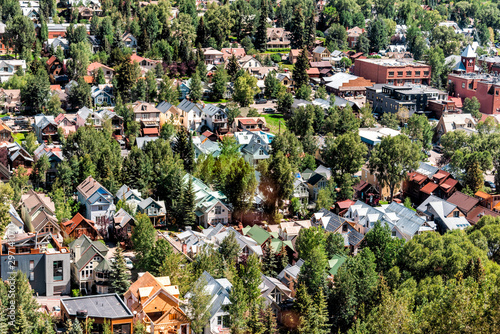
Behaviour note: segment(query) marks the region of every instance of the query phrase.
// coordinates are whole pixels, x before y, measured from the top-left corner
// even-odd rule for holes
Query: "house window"
[[[103,210],[103,206],[99,205],[98,207],[98,211],[102,211]]]
[[[230,322],[229,321],[229,317],[228,315],[224,315],[222,316],[217,316],[217,326],[221,328],[228,328]]]
[[[390,76],[394,76],[394,72],[392,71],[390,72],[388,72],[389,77]]]
[[[36,280],[35,279],[33,270],[32,272],[30,272],[29,280],[32,281]]]
[[[127,227],[127,233],[131,233],[131,227],[129,224]]]
[[[63,261],[59,260],[60,261],[53,261],[53,280],[56,281],[62,281],[63,279]]]
[[[281,297],[282,297],[280,292],[279,290],[275,288],[271,293],[271,298],[276,301],[276,303],[280,304],[281,302]]]
[[[403,71],[398,71],[397,74],[398,77],[403,76]]]
[[[221,214],[221,210],[222,210],[221,206],[216,206],[215,209],[215,214]]]
[[[412,74],[412,72],[411,71],[407,71],[406,74],[407,76],[411,76]]]
[[[457,218],[458,216],[459,218],[459,212],[458,211],[454,211],[453,213],[453,217]]]
[[[428,76],[429,75],[429,71],[424,71],[424,76]]]
[[[420,73],[422,72],[418,71],[415,71],[415,76],[420,76]]]
[[[465,83],[462,83],[462,88],[465,88]]]
[[[348,231],[348,227],[347,224],[345,224],[342,226],[342,230],[344,233]]]
[[[394,229],[392,232],[392,236],[395,237],[396,237],[396,232]]]
[[[30,260],[29,265],[30,270],[34,270],[34,260]]]

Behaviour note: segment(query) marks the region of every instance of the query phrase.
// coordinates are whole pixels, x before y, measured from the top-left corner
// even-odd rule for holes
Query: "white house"
[[[225,133],[229,131],[228,123],[228,119],[226,114],[224,110],[212,104],[206,104],[202,110],[202,117],[204,122],[209,128],[212,132]]]
[[[203,107],[200,105],[192,102],[186,99],[185,99],[176,107],[182,111],[180,116],[181,122],[188,130],[195,131],[199,129],[202,124],[202,118],[203,110],[202,112]]]
[[[20,69],[26,70],[26,61],[24,60],[12,59],[9,59],[5,60],[0,60],[0,80],[2,83],[5,82],[16,73],[17,70]]]

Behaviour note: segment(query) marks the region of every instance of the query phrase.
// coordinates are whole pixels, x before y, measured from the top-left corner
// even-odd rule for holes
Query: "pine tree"
[[[131,239],[134,250],[138,264],[139,268],[144,268],[147,264],[147,259],[150,252],[154,245],[156,232],[149,218],[146,214],[140,213],[136,215],[136,225],[132,233]]]
[[[263,334],[276,334],[278,333],[277,324],[276,318],[271,306],[267,306],[264,311],[262,322],[263,322],[263,330],[264,328]]]
[[[303,48],[304,44],[304,19],[302,7],[298,6],[294,11],[291,24],[292,25],[291,34],[291,44],[292,48],[296,49]]]
[[[240,67],[240,66],[237,59],[235,55],[233,54],[229,59],[227,67],[227,71],[229,76],[231,77],[232,81],[234,81],[236,74],[239,71]]]
[[[186,155],[184,159],[184,167],[186,171],[186,172],[191,173],[194,171],[195,160],[194,143],[193,145],[192,135],[193,134],[189,133],[188,147],[187,148]]]
[[[323,292],[323,289],[320,289],[314,297],[314,305],[311,310],[310,317],[308,320],[310,327],[311,333],[324,334],[329,333],[329,327],[328,322],[329,316],[326,299]]]
[[[299,88],[309,83],[309,77],[307,73],[307,71],[309,68],[308,52],[306,47],[304,47],[301,52],[298,58],[293,71],[293,79],[295,83],[295,86]]]
[[[28,334],[32,332],[32,329],[26,318],[23,308],[20,308],[16,313],[14,324],[13,333],[24,334]]]
[[[207,32],[206,29],[206,25],[205,27],[203,16],[201,16],[199,21],[196,33],[196,36],[195,45],[206,46],[208,38]]]
[[[189,179],[188,183],[185,188],[183,194],[183,210],[184,208],[183,223],[185,225],[192,225],[195,223],[196,219],[194,211],[195,211],[195,197],[193,189],[192,179],[190,176]]]
[[[306,33],[305,40],[305,45],[311,49],[314,45],[315,40],[316,36],[316,27],[315,14],[315,10],[313,10],[308,20],[307,21]]]
[[[267,35],[267,17],[268,19],[267,5],[266,0],[262,0],[261,2],[260,13],[259,23],[256,34],[255,38],[255,42],[254,44],[256,49],[261,51],[265,51],[266,49]]]
[[[231,321],[231,333],[237,334],[241,334],[245,333],[246,323],[246,315],[248,308],[245,291],[245,286],[243,281],[236,274],[232,281],[232,286],[229,297],[230,303],[227,308],[230,315]]]
[[[202,95],[202,91],[201,80],[199,75],[197,71],[196,71],[192,77],[191,79],[190,90],[189,96],[190,96],[191,101],[196,102],[197,102],[201,99]]]
[[[311,329],[310,318],[310,314],[309,314],[312,310],[313,306],[313,302],[311,297],[308,293],[306,288],[304,284],[299,284],[296,294],[295,298],[296,298],[294,306],[299,316],[299,324],[298,329],[300,333],[312,333]]]
[[[128,272],[123,255],[123,251],[121,247],[117,247],[115,255],[115,261],[111,265],[111,269],[109,274],[111,285],[111,291],[116,293],[122,295],[127,291],[130,285]]]
[[[236,262],[240,249],[240,247],[236,239],[236,236],[234,232],[230,232],[224,239],[221,243],[219,248],[219,252],[222,256],[223,260],[230,264]]]
[[[272,277],[276,276],[276,271],[278,263],[278,260],[276,255],[273,251],[269,239],[265,244],[263,248],[262,266],[262,270],[264,274],[264,275]]]
[[[276,271],[281,272],[289,263],[289,258],[287,252],[286,246],[284,245],[283,245],[280,252],[279,257],[278,270]]]
[[[189,174],[194,168],[194,147],[192,143],[192,138],[190,134],[185,128],[183,128],[177,132],[173,146],[173,152],[179,155],[179,157],[183,160],[184,168]]]
[[[186,307],[191,321],[191,327],[194,333],[201,333],[209,322],[211,314],[210,316],[209,308],[211,299],[211,295],[206,292],[206,287],[207,283],[203,275],[194,285],[193,288],[190,292],[188,302]]]

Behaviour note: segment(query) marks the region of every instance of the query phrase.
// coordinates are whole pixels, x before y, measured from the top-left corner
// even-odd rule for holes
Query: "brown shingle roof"
[[[87,199],[99,189],[99,188],[103,186],[91,176],[89,176],[77,187],[77,191],[78,191]]]
[[[470,211],[479,203],[479,200],[475,198],[458,191],[457,191],[453,193],[453,195],[449,197],[447,201],[453,204],[458,205],[456,206],[466,214]]]

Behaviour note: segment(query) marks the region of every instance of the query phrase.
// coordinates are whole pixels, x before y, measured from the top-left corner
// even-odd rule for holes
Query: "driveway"
[[[431,157],[428,157],[429,164],[430,164],[433,166],[438,166],[439,162],[439,161],[441,158],[442,154],[437,152],[434,150],[430,150]]]
[[[272,108],[276,110],[277,106],[276,102],[274,101],[269,100],[264,104],[252,104],[248,107],[252,108],[256,108],[259,113],[263,113],[263,109],[268,108]]]

